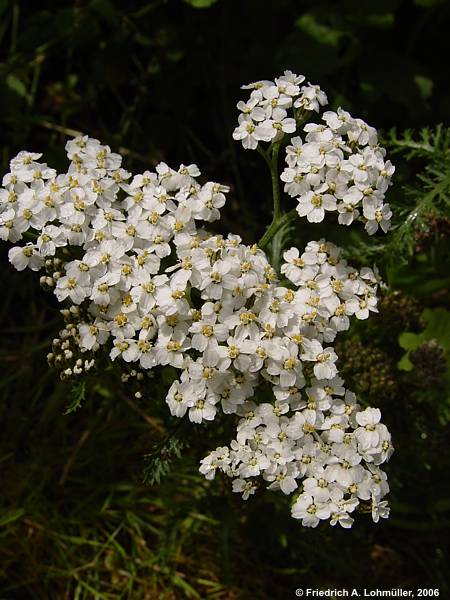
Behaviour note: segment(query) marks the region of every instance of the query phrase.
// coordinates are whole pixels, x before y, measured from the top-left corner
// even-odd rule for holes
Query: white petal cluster
[[[293,516],[309,527],[326,518],[347,528],[353,520],[349,515],[361,500],[371,500],[375,520],[389,512],[381,499],[389,489],[380,467],[392,451],[390,436],[377,409],[361,410],[352,393],[343,389],[332,344],[338,332],[348,329],[351,317],[365,320],[376,307],[377,275],[369,267],[356,271],[341,258],[339,248],[323,240],[310,242],[302,254],[295,247],[285,252],[281,269],[291,286],[281,286],[264,252],[256,246],[245,246],[237,235],[212,235],[196,224],[217,220],[228,188],[215,182],[197,183],[198,167],[181,165],[177,171],[160,162],[155,171],[132,176],[121,167],[121,157],[96,140],[80,136],[66,145],[70,166],[66,174],[59,174],[39,162],[40,155],[22,151],[13,161],[0,191],[0,235],[14,244],[25,236],[36,238],[9,251],[9,259],[16,268],[38,270],[51,264],[59,270],[51,278],[54,295],[68,307],[78,307],[76,325],[71,325],[69,354],[76,343],[81,353],[94,353],[103,347],[112,360],[120,360],[136,369],[148,370],[169,364],[181,373],[168,390],[166,401],[171,414],[198,423],[212,421],[218,413],[238,416],[236,439],[227,447],[217,449],[202,461],[201,472],[211,479],[218,469],[233,478],[233,489],[246,498],[255,491],[258,479],[266,481],[268,487],[289,495],[301,485],[303,491],[293,505]],[[266,97],[272,101],[281,94],[295,99],[301,78],[286,75]],[[320,92],[302,88],[312,107]]]
[[[237,106],[240,112],[238,126],[233,133],[233,138],[241,141],[245,149],[256,149],[260,143],[285,143],[295,133],[286,149],[285,161],[287,165],[281,175],[285,193],[298,200],[297,213],[312,223],[322,222],[327,212],[338,212],[338,224],[349,226],[355,221],[362,221],[367,232],[372,235],[380,229],[385,233],[389,230],[392,213],[384,198],[395,169],[391,162],[385,159],[386,152],[378,143],[376,130],[360,119],[355,118],[340,108],[322,113],[322,123],[305,122],[327,102],[327,97],[319,87],[311,84],[301,85],[306,77],[288,71],[273,81],[262,81],[243,87],[252,90],[248,102],[240,101]]]
[[[336,377],[328,382],[316,381],[302,393],[297,389],[289,399],[274,404],[247,402],[240,412],[242,418],[238,424],[236,439],[227,447],[218,448],[202,461],[201,471],[211,480],[218,469],[233,479],[233,491],[241,493],[246,500],[263,482],[269,490],[278,490],[287,495],[300,490],[292,507],[292,517],[302,520],[303,526],[316,527],[321,520],[329,520],[332,526],[338,523],[345,528],[351,527],[354,519],[350,515],[362,501],[371,501],[373,508],[383,504],[385,511],[376,511],[376,516],[388,516],[387,502],[379,500],[389,491],[386,474],[378,467],[392,454],[390,436],[385,426],[379,423],[379,410],[369,408],[363,411],[356,402],[355,395],[342,387],[342,379]]]
[[[243,89],[251,89],[250,99],[246,102],[241,101],[236,105],[240,112],[238,125],[233,133],[233,139],[241,141],[244,148],[249,149],[256,149],[259,142],[278,142],[287,134],[293,134],[297,128],[296,116],[319,111],[320,106],[327,104],[327,97],[318,85],[302,85],[305,80],[304,75],[298,75],[286,70],[283,75],[272,81],[261,81],[243,86]]]
[[[353,393],[344,388],[336,366],[337,356],[331,344],[339,331],[349,329],[349,318],[367,319],[370,311],[376,311],[376,293],[377,277],[371,269],[364,269],[359,273],[340,259],[338,247],[322,241],[309,243],[301,256],[295,247],[285,252],[281,270],[294,285],[294,290],[271,282],[261,296],[259,292],[251,305],[251,328],[234,333],[234,340],[245,339],[245,362],[241,365],[235,360],[226,366],[235,372],[225,386],[225,399],[220,399],[223,412],[230,412],[231,407],[240,417],[236,439],[227,447],[218,448],[204,459],[200,471],[211,480],[218,469],[233,479],[233,489],[246,499],[265,481],[267,488],[289,494],[301,488],[301,493],[292,506],[292,517],[302,519],[302,525],[315,527],[322,518],[349,528],[354,520],[350,515],[363,500],[378,503],[389,490],[385,474],[378,468],[392,453],[391,439],[387,428],[379,422],[381,415],[378,409],[361,409]],[[258,403],[262,382],[271,387],[274,401]],[[208,378],[206,398],[217,392],[223,394],[224,385],[211,384]],[[245,387],[236,390],[236,370]],[[220,371],[214,377],[222,378]],[[218,404],[217,394],[213,404]],[[199,389],[196,380],[193,387]]]
[[[299,136],[293,137],[286,149],[286,160],[287,166],[281,174],[285,192],[298,200],[297,211],[299,216],[307,218],[309,222],[315,223],[323,221],[326,212],[338,212],[338,223],[347,226],[358,220],[364,221],[366,231],[372,236],[379,228],[386,233],[390,227],[391,210],[384,200],[394,169],[390,161],[385,161],[385,150],[378,145],[376,130],[359,119],[352,118],[348,113],[339,108],[336,112],[326,111],[322,118],[325,124],[308,123],[303,128],[305,135],[303,139]]]

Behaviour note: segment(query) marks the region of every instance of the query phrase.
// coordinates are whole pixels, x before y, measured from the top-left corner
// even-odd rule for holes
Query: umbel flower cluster
[[[201,461],[200,471],[211,480],[219,470],[231,478],[233,490],[247,499],[260,485],[294,497],[291,516],[314,528],[323,519],[350,528],[355,510],[361,503],[371,508],[374,521],[388,515],[386,474],[379,468],[392,454],[391,438],[378,409],[362,408],[339,376],[333,342],[338,332],[348,330],[351,318],[366,319],[376,309],[378,276],[371,268],[354,269],[342,258],[340,248],[323,240],[309,242],[302,253],[295,247],[285,250],[281,273],[288,283],[283,286],[262,248],[243,244],[240,236],[209,234],[203,224],[218,219],[229,188],[213,181],[200,184],[197,165],[181,166],[176,170],[161,162],[155,170],[133,175],[121,167],[122,158],[96,140],[83,136],[67,142],[68,172],[61,174],[39,161],[42,155],[23,151],[13,159],[0,191],[0,238],[13,243],[30,240],[9,250],[10,262],[18,269],[47,270],[41,281],[64,305],[65,322],[73,320],[56,344],[68,359],[79,356],[63,374],[75,376],[91,369],[101,351],[125,367],[146,371],[169,364],[180,373],[168,391],[166,401],[171,414],[199,424],[229,415],[237,423],[235,439],[227,446],[217,448]],[[333,168],[340,204],[350,202],[341,193],[346,185],[364,209],[372,199],[381,197],[389,176],[379,175],[372,194],[365,193],[384,154],[372,144],[375,133],[349,117],[338,126],[331,118],[329,127],[310,129],[304,146],[294,137],[287,149],[290,168],[303,173],[315,195],[330,195]],[[298,87],[303,79],[288,72],[274,83],[255,84],[250,103],[242,106],[241,129],[254,122],[259,124],[245,139],[248,147],[296,132],[296,120],[284,115],[289,107],[303,111],[316,110],[326,99],[317,86]],[[346,156],[341,135],[363,146],[364,170]],[[302,207],[309,191],[297,191]],[[368,180],[355,172],[366,172]],[[383,227],[383,218],[374,220]]]
[[[394,169],[390,161],[384,161],[385,150],[378,145],[377,132],[363,121],[352,117],[348,112],[338,108],[337,112],[327,111],[322,114],[322,123],[309,122],[303,126],[304,137],[294,136],[286,149],[285,159],[287,166],[281,174],[285,193],[298,200],[297,213],[312,223],[322,222],[326,212],[338,212],[338,224],[349,225],[358,218],[364,222],[366,231],[372,235],[380,228],[385,232],[389,230],[392,212],[384,200]],[[288,71],[274,81],[261,81],[243,87],[252,90],[248,102],[238,102],[237,108],[241,111],[238,125],[233,134],[234,139],[241,140],[245,149],[256,149],[261,142],[277,143],[300,128],[308,116],[327,104],[327,95],[316,85],[302,85],[305,78]]]

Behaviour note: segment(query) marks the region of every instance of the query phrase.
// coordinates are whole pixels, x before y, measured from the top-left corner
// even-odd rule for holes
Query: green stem
[[[279,219],[282,213],[281,211],[280,196],[279,179],[278,166],[278,156],[280,147],[280,143],[275,143],[272,148],[272,156],[270,169],[271,171],[272,188],[273,198],[273,222]]]
[[[280,143],[276,143],[271,146],[271,156],[269,155],[269,151],[265,151],[258,143],[257,150],[264,159],[269,168],[271,174],[273,205],[273,216],[272,223],[276,221],[281,215],[279,180],[278,167],[278,155],[280,147]]]
[[[293,218],[297,214],[295,208],[287,213],[285,213],[278,218],[277,220],[273,220],[266,231],[261,239],[259,240],[258,245],[261,249],[265,250],[272,239],[279,230]]]

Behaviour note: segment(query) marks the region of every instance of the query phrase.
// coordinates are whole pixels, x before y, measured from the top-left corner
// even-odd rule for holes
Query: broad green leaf
[[[398,369],[404,371],[412,371],[414,367],[412,363],[409,358],[409,352],[406,352],[397,364]]]
[[[408,350],[412,350],[418,347],[423,340],[422,337],[423,334],[416,334],[408,332],[402,332],[399,337],[399,344],[403,349]]]

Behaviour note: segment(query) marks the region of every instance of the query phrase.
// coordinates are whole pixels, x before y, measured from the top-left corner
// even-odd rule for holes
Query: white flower
[[[88,350],[97,349],[99,346],[104,344],[109,337],[110,333],[104,324],[101,320],[97,320],[93,323],[81,323],[78,327],[80,338],[80,347]]]
[[[226,324],[216,323],[217,316],[214,313],[210,315],[206,315],[202,319],[197,321],[192,324],[189,330],[192,335],[191,347],[203,353],[214,340],[221,342],[227,340],[229,328]]]
[[[336,354],[332,348],[325,348],[323,351],[318,353],[315,357],[316,363],[314,366],[314,375],[319,379],[332,379],[337,373],[337,368],[335,364],[337,358]]]
[[[296,124],[295,119],[287,117],[287,112],[281,108],[276,108],[271,111],[271,118],[266,119],[262,123],[257,125],[255,130],[255,134],[260,140],[267,141],[277,141],[281,139],[285,133],[293,133],[296,129]]]
[[[166,400],[172,415],[180,418],[184,416],[187,410],[195,404],[197,397],[193,384],[189,382],[174,381],[167,393]]]
[[[189,347],[189,341],[186,336],[182,331],[175,331],[170,338],[163,337],[159,337],[156,346],[156,356],[157,364],[164,365],[170,365],[177,368],[181,368],[184,362],[183,358],[183,354]]]
[[[360,427],[356,428],[355,435],[361,445],[364,449],[378,446],[380,437],[379,428],[379,424],[381,417],[381,413],[379,409],[375,408],[367,408],[367,409],[356,414],[356,421]]]
[[[323,503],[329,501],[333,492],[337,488],[334,484],[334,478],[331,473],[322,467],[320,467],[315,470],[314,477],[308,477],[303,480],[303,485],[305,493],[309,494],[315,501]],[[343,496],[342,491],[340,496]],[[333,497],[337,496],[335,493]]]
[[[267,488],[271,490],[276,490],[280,489],[284,494],[289,495],[297,489],[298,485],[296,481],[296,476],[298,475],[298,471],[293,464],[278,466],[274,472],[267,473],[263,476],[266,480],[272,482]]]
[[[15,217],[15,210],[12,208],[6,208],[0,215],[0,239],[7,241],[16,242],[21,239],[21,232],[17,228],[14,221]]]
[[[239,126],[233,131],[233,139],[242,141],[242,144],[245,149],[256,149],[259,141],[270,141],[271,137],[270,136],[272,132],[257,130],[257,126],[249,116],[243,114],[239,116]]]
[[[252,495],[254,494],[257,488],[255,482],[250,480],[246,480],[241,478],[238,478],[233,481],[232,490],[237,493],[242,493],[242,499],[246,500]]]
[[[343,528],[347,529],[351,527],[354,521],[353,517],[350,517],[349,513],[353,512],[360,503],[355,498],[351,498],[347,500],[342,500],[338,502],[331,505],[331,509],[330,524],[333,526],[339,523]]]
[[[208,299],[219,300],[223,295],[225,290],[232,290],[236,285],[236,277],[230,273],[232,266],[229,261],[219,260],[213,264],[209,273],[204,278],[200,286],[203,298]]]
[[[301,159],[303,154],[303,141],[300,136],[296,136],[291,138],[291,144],[286,147],[286,160],[288,167],[292,168],[296,166]],[[281,177],[283,181],[285,180]]]
[[[9,260],[17,270],[21,271],[28,267],[33,271],[37,271],[41,269],[44,261],[38,252],[36,246],[29,242],[25,247],[14,247],[10,249],[8,254]]]
[[[188,312],[189,308],[189,304],[186,298],[186,291],[188,274],[178,270],[175,275],[172,276],[166,285],[160,285],[156,290],[156,300],[164,313],[168,315],[175,314],[184,314]]]
[[[325,216],[325,211],[332,211],[336,210],[336,199],[330,194],[317,193],[313,191],[308,191],[300,197],[298,206],[297,207],[297,211],[300,216],[306,216],[309,222],[316,223],[321,222]]]
[[[208,182],[201,188],[192,204],[192,213],[195,218],[210,222],[214,221],[220,218],[220,214],[219,209],[223,207],[226,200],[225,195],[229,190],[229,188],[213,182]]]
[[[66,245],[67,239],[64,231],[53,225],[48,225],[43,227],[40,234],[37,239],[37,246],[41,256],[54,256],[57,248]]]
[[[363,200],[363,214],[367,221],[365,227],[366,231],[372,236],[377,231],[379,227],[386,233],[390,227],[390,219],[392,215],[392,211],[390,209],[389,204],[383,204],[375,199]]]
[[[360,298],[352,298],[346,301],[346,310],[350,311],[349,314],[353,314],[359,319],[363,320],[368,318],[370,311],[377,312],[377,301],[376,297],[372,296],[364,296]]]
[[[353,126],[353,120],[350,114],[339,107],[336,112],[332,111],[327,111],[323,113],[323,119],[332,130],[339,134],[343,134],[347,133],[349,129]]]
[[[308,86],[303,86],[301,89],[301,96],[294,102],[294,107],[300,107],[306,110],[311,111],[319,111],[319,107],[327,104],[327,98],[326,94],[322,91],[318,85],[313,85],[309,84]]]
[[[270,462],[266,456],[262,452],[258,451],[254,451],[247,449],[240,455],[241,464],[239,468],[239,475],[245,478],[258,476],[259,474],[270,466]]]
[[[229,336],[226,341],[227,345],[220,345],[211,343],[205,355],[208,360],[209,365],[218,367],[220,371],[224,371],[228,370],[231,364],[240,371],[244,372],[248,371],[252,361],[251,355],[256,351],[257,343],[253,341]]]
[[[285,274],[288,279],[292,281],[296,285],[300,285],[300,282],[312,280],[318,272],[317,261],[317,257],[314,253],[304,252],[300,258],[298,248],[291,248],[284,252],[283,256],[285,263],[282,264],[281,269],[281,273]]]
[[[281,353],[278,359],[271,358],[268,362],[267,371],[270,375],[279,376],[279,385],[285,388],[295,386],[298,380],[301,379],[301,373],[300,362],[298,356],[298,348],[296,344],[292,342],[288,342],[285,347],[281,347]]]
[[[310,191],[310,184],[307,178],[304,173],[303,169],[299,167],[294,167],[292,168],[287,168],[281,173],[280,179],[285,183],[284,187],[284,191],[292,197],[301,196]]]
[[[315,527],[319,524],[320,520],[328,519],[330,515],[330,507],[327,503],[319,502],[315,502],[313,497],[306,493],[302,493],[293,505],[291,512],[293,518],[302,519],[302,525],[309,527]]]
[[[375,523],[379,523],[378,522],[380,518],[388,518],[390,513],[390,509],[387,501],[379,501],[372,495],[372,518]]]
[[[189,421],[197,423],[201,423],[204,421],[210,421],[214,419],[217,411],[215,404],[214,399],[211,395],[205,397],[199,396],[199,391],[197,388],[196,393],[196,399],[193,405],[189,410]]]
[[[224,470],[228,467],[229,463],[229,451],[228,447],[219,447],[213,451],[206,457],[201,460],[201,465],[199,471],[204,475],[206,479],[210,480],[214,479],[217,468]]]

